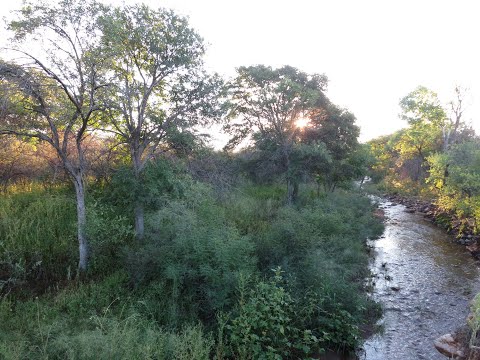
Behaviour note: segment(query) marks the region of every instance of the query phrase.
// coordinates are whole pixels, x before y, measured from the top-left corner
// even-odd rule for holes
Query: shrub
[[[323,350],[319,347],[320,341],[309,329],[298,327],[298,321],[296,321],[296,308],[293,298],[282,285],[282,277],[279,267],[271,281],[259,281],[249,293],[245,295],[245,290],[241,287],[238,314],[227,327],[229,335],[229,341],[235,358],[244,359],[276,359],[305,357],[314,352]]]
[[[134,232],[131,220],[127,215],[119,214],[117,208],[108,203],[92,200],[87,210],[88,212],[87,234],[91,251],[89,267],[89,273],[104,276],[112,272],[112,269],[116,269],[122,262],[122,249],[133,242],[134,236]]]
[[[279,202],[274,208],[266,205],[267,200],[249,200],[255,207],[245,206],[248,202],[244,199],[243,203],[229,206],[242,210],[237,212],[242,219],[249,219],[259,224],[264,222],[265,226],[250,227],[246,232],[255,243],[260,269],[266,275],[270,269],[281,266],[288,274],[297,313],[301,314],[302,324],[300,328],[311,329],[313,335],[320,339],[325,339],[325,346],[346,351],[353,350],[360,342],[358,324],[365,323],[370,314],[378,314],[375,304],[369,300],[363,292],[363,280],[368,271],[368,258],[366,250],[366,238],[378,236],[383,230],[381,222],[372,216],[373,208],[368,198],[355,193],[335,192],[316,199],[305,199],[305,204],[301,207],[282,206]],[[252,223],[246,220],[241,223]]]
[[[160,321],[176,325],[185,321],[199,318],[208,323],[213,321],[216,312],[232,306],[235,301],[234,295],[240,274],[252,274],[255,268],[255,260],[252,244],[248,238],[240,236],[234,227],[227,222],[222,208],[215,204],[208,188],[198,185],[191,188],[187,197],[188,201],[172,200],[163,209],[156,212],[149,217],[146,243],[138,249],[129,251],[128,259],[129,267],[135,286],[143,288],[145,300],[146,308]]]

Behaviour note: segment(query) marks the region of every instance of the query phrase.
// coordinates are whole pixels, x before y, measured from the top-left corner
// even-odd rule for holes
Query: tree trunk
[[[144,236],[144,207],[140,200],[136,200],[134,212],[135,220],[135,232],[137,240],[143,240]]]
[[[144,207],[143,203],[141,199],[141,194],[143,186],[141,173],[143,169],[142,164],[140,153],[139,149],[137,144],[132,152],[133,167],[135,179],[136,186],[137,188],[135,192],[136,194],[136,198],[134,201],[134,208],[135,230],[135,236],[138,241],[142,241],[144,237]]]
[[[296,180],[293,185],[293,199],[291,199],[295,202],[297,200],[299,191],[299,184]]]
[[[295,186],[292,174],[292,171],[290,162],[290,158],[289,154],[287,150],[289,146],[284,146],[284,151],[286,170],[287,192],[287,204],[291,206],[294,202],[296,194],[295,193]]]
[[[294,201],[295,195],[295,187],[293,181],[288,176],[287,181],[287,203],[288,205],[292,205]]]
[[[85,195],[85,191],[83,181],[81,176],[74,176],[74,184],[76,193],[77,213],[77,232],[79,247],[79,260],[78,267],[81,272],[85,272],[87,268],[88,262],[88,244],[86,234],[86,218]]]

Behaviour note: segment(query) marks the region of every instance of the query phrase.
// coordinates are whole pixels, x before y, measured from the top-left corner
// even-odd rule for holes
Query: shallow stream
[[[436,351],[433,345],[433,340],[441,335],[452,332],[464,323],[468,314],[468,303],[480,289],[479,283],[480,273],[478,265],[465,248],[452,242],[451,237],[442,230],[426,221],[421,214],[406,213],[406,207],[382,200],[379,205],[385,212],[386,218],[385,231],[382,237],[369,243],[374,252],[371,263],[372,279],[371,277],[372,296],[384,306],[384,316],[380,322],[384,330],[366,341],[363,352],[359,355],[361,360],[383,360],[448,359]]]

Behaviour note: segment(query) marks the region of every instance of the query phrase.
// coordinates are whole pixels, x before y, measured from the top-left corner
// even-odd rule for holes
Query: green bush
[[[149,216],[147,230],[147,240],[139,249],[131,249],[128,258],[129,268],[135,285],[143,292],[145,309],[159,321],[173,325],[178,325],[185,321],[191,321],[199,318],[207,323],[213,322],[216,312],[232,306],[235,302],[235,292],[240,274],[252,274],[255,270],[255,259],[253,245],[247,237],[240,236],[234,227],[227,222],[222,208],[216,205],[207,187],[196,185],[190,189],[186,200],[172,200],[162,209]]]
[[[372,215],[373,207],[368,199],[356,193],[338,192],[331,194],[324,194],[319,198],[304,199],[305,204],[300,207],[284,206],[280,203],[269,203],[268,199],[246,197],[226,207],[237,210],[229,215],[238,214],[244,232],[250,236],[254,242],[261,272],[265,275],[273,268],[280,266],[287,272],[295,299],[296,310],[302,320],[301,328],[311,329],[314,336],[325,339],[325,346],[346,351],[354,350],[360,340],[358,325],[370,321],[371,313],[378,317],[378,308],[363,292],[363,280],[368,271],[368,257],[366,249],[366,238],[379,236],[383,230],[381,222]],[[257,224],[257,226],[243,226],[243,224]],[[235,195],[235,200],[242,197]]]
[[[227,327],[229,338],[228,338],[234,357],[240,359],[271,359],[294,358],[304,358],[309,355],[324,350],[320,348],[321,339],[313,335],[311,330],[298,326],[296,311],[296,305],[291,295],[282,285],[282,275],[278,267],[272,280],[267,282],[263,281],[258,282],[250,292],[245,295],[245,289],[241,288],[238,313]]]
[[[89,267],[89,273],[103,276],[112,272],[123,260],[122,253],[122,249],[127,245],[132,244],[134,237],[134,232],[131,219],[127,215],[119,214],[117,208],[108,203],[92,199],[89,203],[87,210],[88,221],[87,226],[87,233],[91,253]]]
[[[0,225],[2,266],[0,276],[6,293],[23,281],[27,286],[33,279],[54,279],[64,287],[54,286],[38,299],[22,301],[14,292],[0,300],[0,357],[9,359],[66,358],[76,359],[105,358],[206,359],[216,354],[218,359],[227,357],[264,359],[303,358],[317,354],[324,348],[348,351],[358,346],[360,325],[372,320],[369,316],[378,314],[378,308],[364,295],[363,279],[368,269],[365,238],[377,236],[383,227],[372,215],[369,200],[353,193],[340,192],[314,197],[303,194],[296,206],[285,206],[283,189],[248,186],[217,199],[209,187],[184,178],[181,182],[181,191],[174,193],[159,189],[146,207],[146,238],[140,243],[133,240],[131,209],[122,209],[121,201],[107,194],[91,193],[88,203],[88,231],[92,252],[90,277],[82,281],[60,283],[72,277],[76,266],[75,205],[69,194],[18,194],[2,198]],[[286,271],[285,280],[277,274],[272,280],[258,281],[279,266]],[[210,333],[219,332],[218,341],[214,346]],[[218,321],[219,314],[229,314],[230,320]],[[36,272],[35,263],[41,260],[42,272]],[[198,326],[190,326],[200,322],[208,333]],[[39,215],[46,210],[49,218]]]

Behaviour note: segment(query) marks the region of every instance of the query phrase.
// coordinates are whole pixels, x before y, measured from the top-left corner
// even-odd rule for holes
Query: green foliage
[[[161,189],[162,186],[153,187],[148,183],[150,179],[146,169],[154,155],[168,148],[182,155],[190,154],[195,146],[195,126],[204,125],[222,114],[221,93],[223,83],[219,76],[207,76],[203,69],[202,57],[205,51],[202,39],[188,23],[188,19],[165,9],[153,10],[144,4],[111,8],[106,11],[98,23],[99,31],[102,35],[102,51],[112,59],[110,70],[113,78],[109,81],[107,101],[110,115],[107,126],[126,146],[130,159],[133,191],[128,198],[134,198],[128,204],[135,204],[136,228],[138,240],[143,238],[143,208],[146,199],[155,198],[155,194],[146,194],[142,189]],[[136,108],[132,112],[133,102]]]
[[[162,206],[168,196],[176,196],[180,195],[182,191],[182,187],[188,184],[188,179],[186,179],[180,165],[164,159],[157,159],[159,160],[149,162],[139,178],[136,177],[133,171],[130,167],[122,167],[117,170],[111,180],[111,182],[107,188],[101,189],[100,195],[103,201],[116,207],[117,212],[122,211],[125,215],[129,215],[134,208],[136,200],[140,200],[147,208],[147,210],[157,209]]]
[[[118,315],[123,310],[122,307],[129,303],[131,293],[128,288],[129,282],[129,276],[123,271],[117,271],[100,280],[65,289],[55,297],[55,304],[62,313],[69,315],[69,321],[74,322],[77,326],[84,319],[88,318],[95,315],[100,315],[107,311]]]
[[[80,211],[76,229],[76,208],[69,192],[11,194],[0,199],[0,357],[30,359],[209,359],[214,352],[235,358],[270,359],[315,357],[325,347],[349,351],[358,346],[360,326],[374,307],[363,294],[362,283],[367,267],[365,239],[376,235],[382,226],[372,218],[370,201],[356,194],[299,194],[299,185],[314,176],[330,190],[364,175],[368,155],[357,143],[359,131],[353,114],[330,103],[325,94],[327,82],[326,75],[308,74],[290,66],[274,69],[262,65],[238,68],[238,76],[230,85],[230,118],[244,121],[230,124],[232,146],[252,134],[256,148],[242,154],[246,171],[270,186],[245,186],[233,188],[235,174],[218,171],[219,178],[192,169],[198,147],[195,128],[224,115],[223,80],[204,74],[202,59],[205,50],[202,39],[189,25],[187,19],[165,9],[153,10],[144,5],[109,7],[90,1],[80,5],[71,0],[62,0],[56,5],[27,3],[10,27],[18,41],[37,36],[45,39],[45,64],[32,57],[28,67],[0,60],[0,92],[6,99],[1,116],[9,118],[0,134],[13,134],[47,141],[76,186],[79,205],[83,205],[84,183],[92,191],[87,198],[87,224]],[[92,187],[87,171],[86,138],[101,127],[116,134],[109,141],[119,140],[128,168],[116,168],[114,177]],[[77,277],[76,231],[82,247],[89,240],[91,270]],[[181,156],[195,177],[215,186],[228,180],[228,190],[217,198],[212,189],[187,177],[176,156]],[[237,166],[230,156],[217,156],[212,167]],[[171,149],[171,161],[150,161]],[[303,117],[311,120],[308,128],[300,128],[296,122]],[[258,280],[273,268],[277,270],[272,280]],[[87,256],[84,250],[80,268],[86,269]],[[219,333],[216,348],[209,331]],[[220,314],[231,314],[230,320],[219,321]],[[147,220],[145,237],[142,230],[144,212]],[[280,266],[286,270],[286,280],[280,275]],[[276,184],[286,181],[286,191]],[[131,212],[135,210],[135,235]],[[207,150],[202,161],[209,162]]]
[[[91,251],[91,259],[89,272],[92,274],[108,274],[120,261],[122,257],[120,249],[133,241],[134,233],[130,219],[125,215],[118,213],[118,208],[102,201],[92,201],[87,210],[87,214],[89,221],[87,229],[87,235],[90,241]]]
[[[152,214],[148,221],[149,227],[146,243],[137,249],[131,249],[128,257],[129,267],[135,284],[145,288],[146,308],[156,318],[174,326],[178,321],[192,320],[198,317],[207,322],[212,320],[216,312],[232,306],[239,276],[253,274],[255,267],[255,258],[252,244],[248,238],[239,235],[237,230],[227,222],[222,208],[215,204],[208,188],[198,184],[187,190],[186,200],[171,200],[160,210]]]
[[[425,191],[424,181],[428,175],[429,165],[426,158],[448,147],[450,132],[456,132],[460,124],[456,124],[454,129],[435,93],[427,88],[420,86],[400,100],[401,111],[400,118],[408,122],[408,127],[388,136],[384,136],[369,142],[376,160],[372,166],[372,174],[375,181],[382,179],[387,189],[391,191],[417,195]],[[455,134],[451,134],[454,139]]]
[[[231,85],[232,89],[232,105],[229,117],[233,120],[238,119],[240,115],[245,121],[233,121],[225,127],[233,136],[229,143],[228,147],[233,148],[246,138],[259,130],[260,140],[270,142],[274,145],[282,147],[285,151],[286,142],[292,141],[296,128],[295,121],[304,114],[302,112],[308,113],[327,102],[326,96],[324,94],[328,80],[326,76],[317,74],[310,75],[290,66],[274,69],[268,66],[258,65],[257,66],[243,67],[237,68],[238,75]]]
[[[422,123],[429,123],[438,127],[443,126],[447,120],[447,116],[445,111],[441,105],[436,93],[423,86],[419,86],[415,90],[411,92],[400,101],[400,106],[402,110],[401,118],[407,121],[410,125],[414,125]]]
[[[35,192],[31,193],[21,193],[0,197],[0,292],[8,291],[12,286],[18,285],[23,281],[54,284],[75,274],[77,260],[75,238],[75,204],[70,197],[60,193],[48,193]]]
[[[458,218],[465,222],[470,222],[469,226],[474,228],[475,231],[479,232],[480,214],[480,145],[478,141],[475,142],[467,142],[451,147],[447,152],[430,156],[428,160],[430,167],[430,175],[427,182],[438,195],[437,204],[444,210],[455,213]]]
[[[231,105],[228,117],[230,121],[224,128],[233,136],[225,148],[233,149],[244,140],[252,137],[255,143],[253,167],[269,167],[269,171],[284,178],[287,185],[287,203],[293,203],[298,192],[299,175],[310,171],[303,164],[320,158],[322,162],[327,161],[328,156],[322,146],[314,146],[315,140],[309,148],[298,146],[301,142],[301,131],[295,122],[303,117],[310,118],[329,102],[324,93],[327,83],[327,76],[315,74],[310,75],[290,66],[286,66],[276,69],[266,66],[259,65],[247,67],[240,67],[236,78],[231,84]]]
[[[169,198],[164,196],[147,215],[147,234],[144,243],[132,242],[131,225],[114,198],[107,200],[107,191],[100,197],[95,190],[90,201],[89,216],[94,218],[90,223],[89,234],[94,244],[91,275],[96,279],[85,283],[71,283],[65,290],[51,292],[36,300],[22,301],[14,297],[2,299],[0,303],[0,353],[7,358],[100,358],[210,358],[212,353],[247,358],[309,357],[325,348],[349,351],[357,346],[359,341],[359,327],[377,308],[360,292],[367,266],[364,238],[378,234],[382,227],[370,214],[371,206],[368,199],[340,191],[314,199],[303,193],[298,207],[284,206],[284,189],[279,186],[246,186],[218,201],[207,186],[182,179],[182,190]],[[201,328],[189,326],[202,321],[209,331],[221,331],[215,348],[209,334],[203,334]],[[258,275],[269,275],[271,269],[280,266],[286,270],[284,281],[278,272],[272,280],[258,280]],[[230,314],[229,320],[220,324],[217,320],[217,313]],[[24,212],[33,201],[25,201]],[[126,267],[129,272],[111,270]],[[174,332],[166,332],[161,326],[166,326]]]
[[[293,298],[282,285],[282,278],[280,268],[277,268],[273,279],[267,282],[263,281],[258,282],[252,290],[247,294],[244,288],[240,288],[240,296],[238,314],[231,320],[231,324],[227,326],[230,344],[235,358],[244,359],[276,359],[289,358],[301,356],[302,358],[322,350],[319,346],[320,340],[313,335],[311,330],[298,327],[299,322],[296,318],[296,309]]]
[[[263,197],[265,187],[251,187],[242,190],[255,197],[235,196],[227,205],[227,214],[233,218],[243,233],[249,235],[255,243],[260,269],[266,276],[273,267],[281,266],[286,272],[294,298],[295,310],[302,323],[299,328],[312,330],[312,335],[325,340],[322,345],[347,351],[354,349],[360,339],[358,325],[374,314],[378,316],[378,307],[359,292],[367,271],[368,258],[365,249],[365,238],[379,236],[383,230],[383,225],[371,215],[372,206],[368,199],[342,192],[324,194],[322,198],[314,200],[308,198],[300,208],[283,206],[281,201],[274,202],[272,198]]]
[[[68,330],[65,324],[59,319],[54,323],[47,323],[43,318],[38,319],[36,332],[29,337],[6,341],[0,338],[0,358],[5,359],[43,359],[47,358],[58,359],[163,359],[167,360],[188,359],[208,360],[214,343],[209,336],[204,334],[200,326],[187,326],[176,333],[168,332],[160,328],[154,323],[143,318],[135,313],[123,319],[112,317],[106,313],[101,316],[95,315],[85,321],[85,329],[79,331],[79,329]]]
[[[208,360],[213,343],[209,338],[204,335],[202,330],[199,326],[193,327],[187,327],[175,334],[166,332],[156,327],[154,323],[146,321],[137,315],[132,315],[122,321],[112,318],[95,316],[90,319],[95,325],[94,329],[84,331],[75,335],[61,335],[54,339],[48,349],[49,355],[56,358],[67,359],[173,359],[187,360],[191,359]]]
[[[185,359],[208,359],[213,345],[211,338],[205,334],[200,326],[184,325],[175,333],[166,331],[153,321],[139,315],[136,309],[139,305],[133,294],[128,288],[128,276],[122,272],[117,272],[100,281],[75,285],[61,291],[54,295],[21,302],[13,301],[6,297],[0,298],[0,359],[43,359],[47,358],[60,359]]]
[[[471,303],[470,310],[470,315],[468,319],[468,326],[470,327],[471,333],[470,342],[470,346],[476,346],[478,341],[478,332],[480,329],[480,294],[477,294]]]

